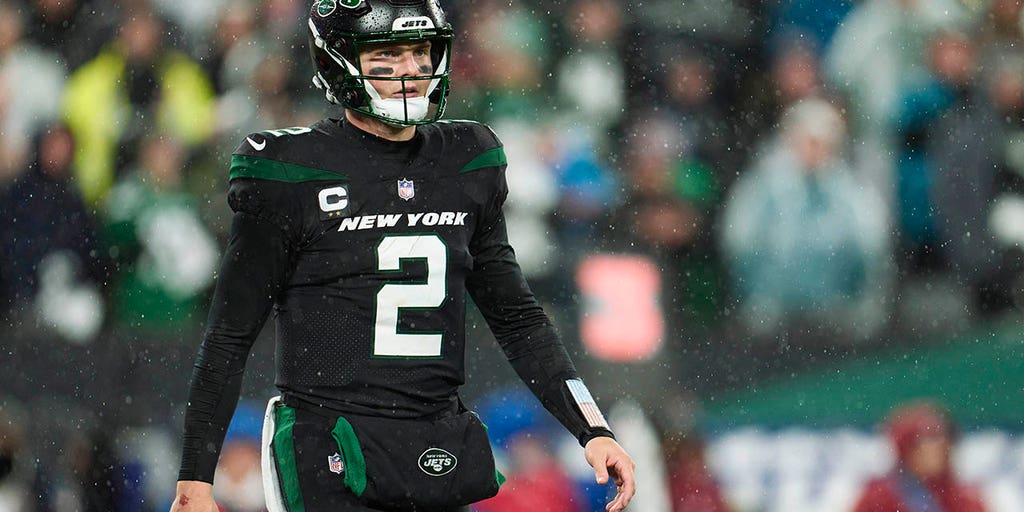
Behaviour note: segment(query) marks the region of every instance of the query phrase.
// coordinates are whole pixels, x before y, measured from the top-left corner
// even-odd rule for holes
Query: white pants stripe
[[[272,447],[275,428],[275,408],[281,400],[280,395],[269,400],[265,415],[262,437],[261,460],[264,492],[268,512],[288,512],[280,487],[274,458],[272,452]]]

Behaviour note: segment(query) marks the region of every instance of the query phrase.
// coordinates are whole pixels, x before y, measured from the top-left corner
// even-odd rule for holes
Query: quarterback
[[[578,439],[599,483],[614,479],[618,491],[606,510],[625,510],[635,491],[634,463],[618,443],[522,275],[507,239],[502,206],[507,193],[503,146],[489,127],[469,121],[440,121],[448,92],[453,33],[436,0],[317,0],[310,10],[308,26],[315,84],[330,102],[344,106],[343,116],[300,127],[263,131],[246,136],[231,159],[228,201],[235,215],[191,381],[178,486],[172,512],[216,512],[211,489],[222,440],[239,396],[246,358],[262,325],[273,309],[276,326],[276,385],[281,394],[268,403],[263,442],[264,485],[269,511],[457,511],[497,493],[504,478],[495,468],[484,425],[462,403],[457,392],[464,379],[466,293],[480,309],[515,371],[546,408]]]

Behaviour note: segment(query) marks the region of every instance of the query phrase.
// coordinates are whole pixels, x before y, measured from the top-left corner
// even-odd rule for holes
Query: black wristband
[[[587,443],[591,440],[595,438],[602,437],[608,437],[612,439],[616,439],[614,435],[610,430],[602,428],[596,428],[582,434],[579,438],[580,446],[585,447]]]

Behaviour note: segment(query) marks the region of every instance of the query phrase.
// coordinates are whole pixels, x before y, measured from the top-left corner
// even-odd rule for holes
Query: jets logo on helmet
[[[328,16],[333,13],[337,6],[337,2],[334,0],[319,0],[316,5],[316,11],[319,16],[324,17]]]
[[[392,124],[405,125],[427,124],[436,121],[443,113],[449,86],[452,40],[452,28],[447,22],[443,11],[435,0],[320,0],[312,6],[308,23],[311,55],[315,71],[312,84],[323,90],[328,101]],[[368,45],[393,44],[412,44],[429,41],[430,67],[417,76],[371,76],[361,69],[359,52]],[[385,98],[371,85],[371,81],[401,81],[404,89],[406,82],[427,82],[426,90],[417,96],[398,98]],[[336,10],[337,3],[348,9]]]
[[[395,31],[402,30],[430,29],[435,28],[432,22],[429,18],[422,16],[417,17],[399,18],[394,21],[391,29]]]
[[[322,17],[326,17],[333,13],[339,4],[343,7],[351,9],[357,8],[362,0],[318,0],[315,5],[316,13]]]

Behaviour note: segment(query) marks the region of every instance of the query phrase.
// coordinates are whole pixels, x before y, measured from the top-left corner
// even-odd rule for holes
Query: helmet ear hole
[[[326,76],[332,76],[337,73],[336,64],[326,51],[315,44],[311,44],[311,53],[316,69]]]
[[[434,73],[436,73],[444,70],[439,69],[443,59],[444,59],[447,46],[443,40],[432,40],[430,49],[431,61]]]
[[[361,105],[365,103],[362,98],[358,90],[352,87],[343,87],[341,90],[341,95],[343,100],[345,104],[350,105]]]
[[[333,65],[331,61],[323,59],[321,56],[318,56],[317,59],[318,68],[322,70],[330,70]]]
[[[448,96],[448,87],[442,88],[437,88],[428,96],[428,100],[432,103],[439,104],[442,98]]]

